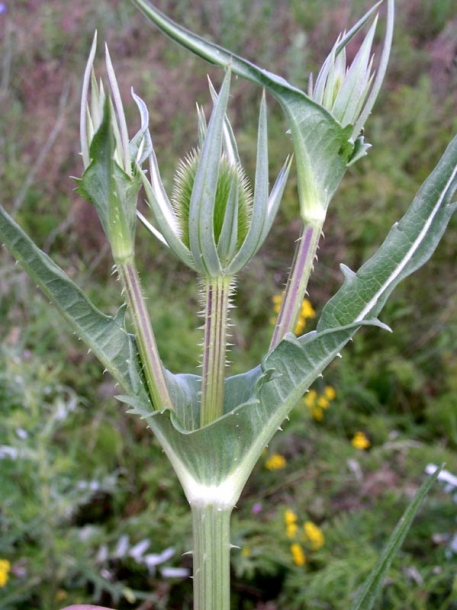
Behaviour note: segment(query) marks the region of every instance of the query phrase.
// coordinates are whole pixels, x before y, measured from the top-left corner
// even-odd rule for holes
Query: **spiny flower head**
[[[231,194],[232,189],[236,191],[235,196],[238,200],[238,206],[236,240],[236,248],[239,249],[247,236],[251,219],[252,209],[252,195],[249,183],[242,167],[239,163],[231,163],[226,155],[222,153],[220,161],[218,178],[214,202],[214,211],[213,220],[215,241],[217,246],[221,239],[224,225],[224,221]],[[182,241],[190,249],[190,212],[192,193],[198,168],[200,150],[194,150],[180,161],[175,175],[174,186],[171,199],[180,224]]]
[[[233,276],[248,263],[263,243],[271,227],[281,199],[290,166],[290,159],[285,163],[270,194],[268,192],[268,156],[265,95],[262,99],[259,117],[257,164],[254,190],[253,195],[241,166],[233,131],[226,115],[230,83],[230,70],[228,70],[219,94],[210,86],[214,107],[208,125],[202,110],[198,108],[199,134],[199,146],[179,164],[175,179],[173,193],[170,201],[163,186],[155,153],[151,151],[149,176],[142,172],[142,178],[148,201],[154,217],[153,225],[140,213],[140,218],[148,229],[165,244],[188,266],[204,277]]]
[[[80,130],[81,152],[85,170],[93,160],[90,149],[96,135],[103,123],[108,107],[110,115],[110,128],[113,139],[114,137],[113,157],[117,164],[127,175],[132,176],[135,169],[135,164],[141,164],[149,157],[151,146],[150,135],[148,129],[149,116],[145,103],[132,91],[132,96],[139,109],[141,121],[141,127],[134,137],[130,141],[126,120],[125,113],[115,73],[107,45],[105,49],[106,68],[109,84],[109,93],[105,93],[105,87],[102,80],[98,82],[93,69],[97,45],[97,32],[95,34],[84,75],[81,103],[80,118]]]
[[[346,47],[353,37],[371,20],[383,0],[379,0],[347,33],[340,36],[322,66],[315,81],[310,77],[307,96],[319,107],[318,119],[315,125],[316,137],[310,137],[303,119],[303,129],[297,129],[293,124],[291,129],[297,161],[297,182],[299,194],[301,217],[305,224],[319,229],[325,220],[328,206],[347,168],[365,155],[370,146],[364,140],[363,129],[381,89],[386,71],[393,39],[394,15],[394,0],[387,0],[387,13],[384,43],[379,61],[374,68],[372,49],[377,23],[376,16],[351,65],[347,66]],[[310,110],[310,118],[314,113]]]

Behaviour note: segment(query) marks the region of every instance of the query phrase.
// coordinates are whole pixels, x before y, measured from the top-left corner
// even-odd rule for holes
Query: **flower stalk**
[[[200,426],[205,426],[223,415],[225,370],[226,362],[228,317],[233,278],[225,276],[213,278],[205,278],[204,283],[205,320],[202,365],[202,388],[200,418]]]
[[[314,262],[323,224],[317,224],[316,226],[306,225],[303,228],[302,233],[297,243],[290,273],[288,277],[284,295],[269,348],[273,350],[284,337],[286,333],[293,332],[297,325],[301,305],[305,296],[310,275],[313,269]]]
[[[121,262],[116,266],[123,286],[133,325],[144,376],[148,391],[155,409],[173,408],[166,381],[164,368],[160,359],[158,348],[145,301],[137,270],[133,259]]]
[[[366,153],[370,145],[365,143],[362,133],[364,125],[378,96],[385,74],[392,44],[394,15],[394,0],[388,0],[387,22],[385,39],[378,70],[373,70],[372,46],[377,25],[376,15],[351,65],[347,67],[346,58],[346,46],[374,14],[381,2],[377,3],[349,32],[341,35],[323,65],[315,82],[310,78],[308,96],[328,111],[348,133],[349,142],[353,144],[353,151],[348,164],[352,164]],[[270,347],[274,348],[287,332],[293,332],[297,321],[301,303],[305,296],[310,275],[316,255],[320,237],[333,191],[325,181],[319,184],[320,176],[310,162],[308,152],[302,144],[301,134],[292,128],[297,160],[298,186],[301,214],[304,225],[301,236],[297,244],[291,269]]]
[[[150,154],[150,138],[148,128],[148,113],[144,102],[132,92],[133,97],[140,112],[141,128],[130,141],[122,101],[112,62],[106,48],[106,63],[110,94],[106,93],[102,82],[98,83],[93,70],[97,39],[95,35],[85,72],[82,93],[80,128],[82,157],[85,170],[82,178],[78,180],[78,192],[95,206],[110,244],[112,254],[125,294],[133,325],[144,377],[150,399],[155,409],[173,408],[165,378],[165,372],[162,364],[135,263],[135,232],[137,199],[141,184],[141,165]]]

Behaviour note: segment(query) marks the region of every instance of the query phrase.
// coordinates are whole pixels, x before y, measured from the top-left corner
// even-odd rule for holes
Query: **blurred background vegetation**
[[[457,221],[455,217],[433,259],[394,293],[381,317],[395,332],[364,329],[307,401],[297,407],[283,433],[275,438],[258,465],[234,515],[233,607],[245,610],[346,609],[406,504],[422,480],[427,463],[443,464],[457,475],[457,330],[456,251]],[[0,558],[10,567],[0,580],[0,610],[55,610],[75,602],[110,604],[122,610],[191,609],[190,558],[182,554],[191,548],[189,512],[174,475],[150,432],[115,400],[116,387],[4,250],[0,250]],[[219,84],[221,73],[166,41],[126,0],[15,0],[0,3],[0,195],[2,203],[43,248],[80,284],[103,311],[113,314],[122,303],[103,234],[93,209],[75,194],[72,176],[81,175],[78,127],[82,73],[95,28],[108,43],[128,111],[136,122],[135,104],[128,103],[130,86],[149,104],[153,139],[166,184],[171,185],[177,160],[197,144],[195,102],[210,108],[206,74]],[[368,156],[351,169],[332,204],[309,293],[316,314],[341,283],[340,262],[357,269],[381,242],[392,223],[399,218],[457,130],[457,7],[454,0],[399,0],[393,55],[386,86],[366,127],[366,138],[374,145]],[[176,20],[306,89],[309,72],[316,73],[338,34],[356,20],[371,3],[363,0],[157,0],[156,4]],[[434,486],[386,580],[378,608],[452,610],[457,603],[457,504],[442,485]],[[259,254],[240,277],[235,301],[231,373],[256,365],[269,344],[275,296],[282,290],[299,228],[295,180],[292,175],[274,230]],[[138,227],[138,259],[163,360],[172,371],[194,372],[199,360],[198,288],[193,276]],[[238,80],[233,84],[230,111],[244,165],[253,177],[259,90]],[[279,108],[270,98],[269,117],[271,175],[273,180],[291,147]],[[315,524],[323,536],[313,541],[304,523]],[[308,330],[317,318],[308,318]]]

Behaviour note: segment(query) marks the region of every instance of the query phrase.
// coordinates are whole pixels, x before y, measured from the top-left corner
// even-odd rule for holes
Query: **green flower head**
[[[230,70],[228,70],[219,94],[210,85],[214,106],[208,126],[202,110],[198,108],[199,136],[199,146],[180,162],[177,169],[171,201],[167,196],[160,175],[154,151],[150,155],[150,175],[142,174],[148,201],[154,217],[154,226],[140,214],[141,221],[187,265],[201,275],[207,277],[234,275],[247,264],[263,243],[273,223],[284,189],[290,165],[290,159],[285,163],[270,194],[268,192],[268,157],[265,95],[262,99],[259,120],[257,164],[254,194],[251,189],[241,165],[233,132],[226,113],[230,84]]]
[[[231,198],[235,198],[238,202],[236,224],[233,233],[235,249],[239,249],[246,238],[251,220],[252,210],[252,194],[249,182],[241,165],[237,162],[231,162],[226,154],[222,153],[219,165],[218,177],[214,201],[213,223],[214,233],[214,239],[217,246],[224,241],[224,232],[229,229],[226,221],[224,227],[227,211]],[[171,199],[180,223],[182,241],[190,249],[190,214],[192,195],[201,155],[201,151],[197,149],[188,154],[184,159],[180,161],[176,171],[174,187]]]

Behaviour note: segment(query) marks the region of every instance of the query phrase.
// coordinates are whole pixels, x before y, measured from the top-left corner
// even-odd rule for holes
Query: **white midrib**
[[[395,270],[383,284],[357,317],[355,322],[359,322],[363,320],[375,305],[381,296],[398,277],[411,259],[421,244],[429,229],[436,215],[441,207],[442,201],[446,194],[447,190],[457,174],[457,165],[442,191],[437,203],[427,221],[414,242],[412,243],[411,247],[402,261],[396,268]],[[397,222],[394,226],[398,226]]]

